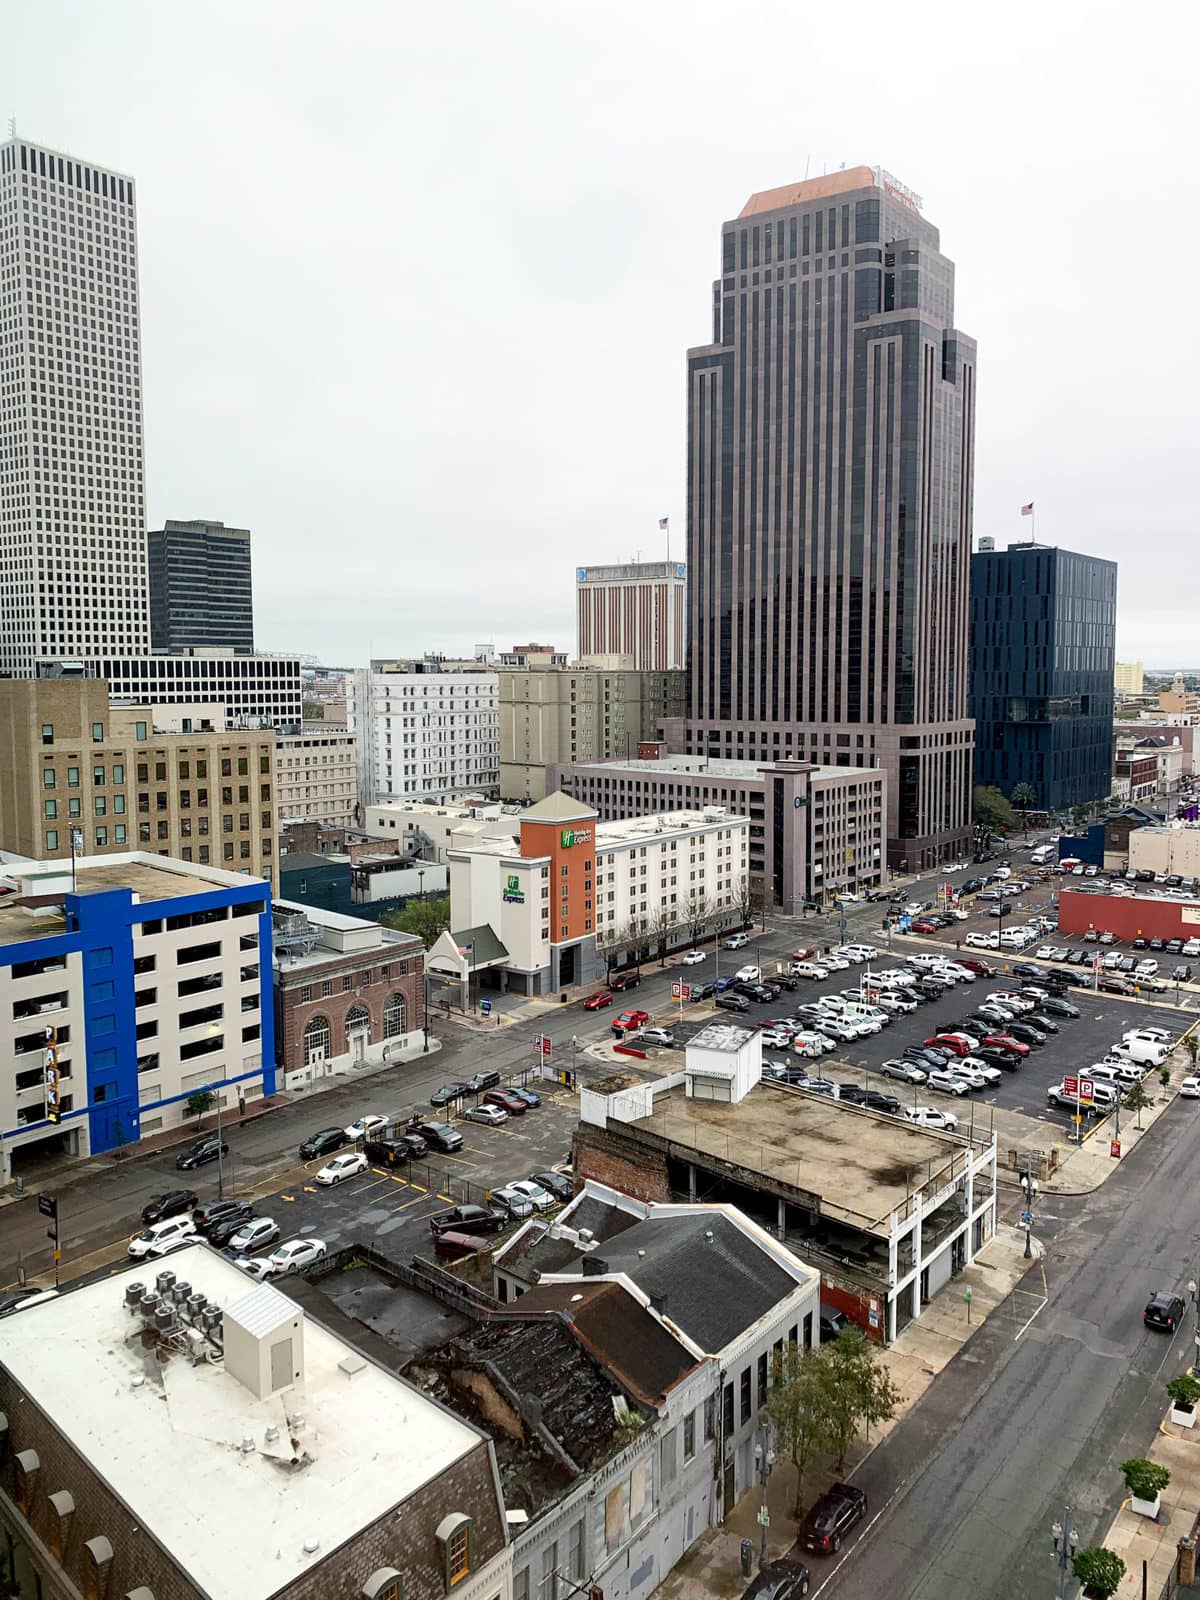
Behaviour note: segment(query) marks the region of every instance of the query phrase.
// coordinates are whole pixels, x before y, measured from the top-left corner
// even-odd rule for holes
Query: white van
[[[1140,1065],[1160,1066],[1165,1060],[1169,1052],[1166,1046],[1154,1040],[1138,1039],[1127,1039],[1110,1051],[1110,1059],[1131,1062]]]
[[[1049,863],[1054,859],[1055,853],[1054,847],[1050,845],[1045,845],[1035,848],[1030,855],[1030,861],[1032,865],[1043,866]]]

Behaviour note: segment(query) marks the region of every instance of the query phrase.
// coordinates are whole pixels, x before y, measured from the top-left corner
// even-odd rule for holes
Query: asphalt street
[[[1179,1202],[1194,1191],[1195,1105],[1178,1100],[1102,1189],[1085,1198],[1058,1197],[1040,1207],[1036,1229],[1048,1248],[1044,1261],[934,1381],[925,1398],[863,1465],[854,1480],[868,1494],[870,1511],[865,1532],[814,1592],[835,1600],[887,1594],[890,1600],[999,1600],[1055,1592],[1049,1527],[1069,1503],[1084,1546],[1102,1532],[1124,1493],[1115,1462],[1144,1453],[1166,1406],[1164,1382],[1186,1366],[1191,1356],[1191,1328],[1169,1337],[1144,1330],[1140,1311],[1154,1289],[1182,1289],[1196,1272],[1200,1247],[1200,1211],[1194,1201]]]

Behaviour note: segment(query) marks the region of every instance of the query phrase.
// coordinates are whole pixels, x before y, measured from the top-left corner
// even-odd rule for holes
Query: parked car
[[[278,1241],[281,1231],[274,1219],[267,1217],[255,1217],[241,1224],[228,1238],[227,1246],[237,1254],[250,1254]]]
[[[324,1186],[333,1186],[367,1170],[369,1165],[365,1154],[361,1152],[346,1152],[335,1156],[315,1174],[315,1183]]]
[[[153,1197],[142,1209],[141,1220],[148,1226],[152,1224],[180,1214],[190,1214],[197,1204],[197,1197],[193,1192],[186,1190],[172,1190]]]
[[[429,1096],[430,1104],[437,1107],[442,1107],[461,1099],[468,1093],[467,1084],[462,1082],[454,1082],[442,1085]]]
[[[1189,1075],[1181,1079],[1179,1093],[1181,1098],[1200,1098],[1200,1077]]]
[[[213,1219],[204,1231],[208,1241],[214,1248],[223,1248],[240,1229],[255,1218],[256,1214],[249,1201],[237,1201],[234,1207]]]
[[[1040,1048],[1046,1041],[1047,1035],[1026,1019],[1016,1020],[1009,1024],[1007,1032],[1010,1037],[1031,1048]]]
[[[385,1128],[390,1121],[387,1117],[377,1114],[368,1113],[363,1115],[344,1129],[347,1140],[354,1142],[365,1138],[376,1131]]]
[[[1043,1013],[1056,1017],[1068,1019],[1077,1019],[1081,1014],[1079,1008],[1059,996],[1052,995],[1042,1003],[1041,1009]]]
[[[762,1568],[743,1592],[742,1600],[794,1600],[808,1595],[810,1587],[810,1574],[808,1569],[800,1563],[790,1559],[781,1559],[771,1562]]]
[[[505,1186],[492,1191],[490,1197],[492,1204],[503,1211],[510,1220],[523,1220],[534,1214],[534,1206],[528,1196],[522,1193],[513,1186]]]
[[[461,1204],[435,1214],[429,1220],[431,1232],[435,1235],[451,1230],[472,1234],[494,1234],[503,1231],[509,1224],[510,1219],[503,1213],[493,1208],[472,1204]]]
[[[976,1057],[988,1065],[997,1067],[1006,1072],[1015,1072],[1019,1070],[1022,1062],[1022,1058],[1008,1051],[989,1046],[985,1044],[975,1053]]]
[[[639,1037],[642,1041],[663,1047],[671,1047],[674,1043],[674,1036],[670,1029],[655,1026],[641,1029]]]
[[[463,1137],[454,1128],[443,1122],[421,1121],[414,1124],[411,1130],[419,1135],[429,1147],[444,1153],[455,1152],[463,1147]]]
[[[860,1103],[869,1109],[889,1115],[897,1115],[901,1108],[901,1102],[894,1096],[868,1089],[863,1092],[863,1097]]]
[[[299,1147],[299,1154],[302,1160],[314,1159],[334,1153],[347,1143],[347,1137],[344,1129],[340,1127],[331,1127],[320,1130],[306,1138]]]
[[[277,1247],[268,1260],[272,1274],[287,1275],[303,1270],[326,1256],[327,1248],[325,1241],[310,1237],[292,1240]]]
[[[1000,1049],[1021,1057],[1028,1055],[1029,1051],[1029,1044],[1017,1039],[1009,1033],[998,1033],[985,1037],[983,1044],[990,1047]]]
[[[583,1008],[588,1011],[595,1011],[613,1004],[614,997],[613,992],[607,988],[590,995],[583,1003]]]
[[[202,1234],[206,1234],[210,1226],[226,1213],[241,1210],[241,1221],[250,1215],[250,1208],[247,1201],[229,1198],[220,1198],[196,1206],[192,1213],[192,1219],[197,1230]]]
[[[966,1080],[948,1068],[931,1070],[927,1077],[927,1087],[957,1096],[966,1094],[971,1087]]]
[[[573,1186],[571,1180],[562,1174],[551,1171],[541,1171],[530,1174],[531,1181],[550,1193],[561,1203],[568,1203],[573,1197]]]
[[[689,985],[691,1001],[696,1002],[712,997],[716,991],[715,983],[708,981],[691,981]]]
[[[735,974],[735,981],[739,983],[757,983],[761,981],[761,969],[756,965],[750,965],[742,966]]]
[[[500,1072],[492,1070],[478,1072],[468,1080],[466,1086],[468,1093],[477,1095],[496,1088],[501,1084]]]
[[[555,1195],[530,1178],[513,1181],[507,1188],[514,1192],[525,1196],[537,1212],[545,1211],[551,1209],[559,1203]]]
[[[480,1102],[482,1106],[501,1110],[511,1117],[522,1117],[529,1108],[523,1096],[514,1089],[505,1086],[488,1089],[481,1097]]]
[[[727,991],[716,996],[714,1002],[717,1007],[743,1013],[749,1011],[750,1003],[745,997],[733,991]]]
[[[926,1071],[914,1061],[895,1059],[884,1060],[879,1070],[879,1075],[915,1085],[926,1081]]]
[[[737,950],[745,947],[750,943],[749,936],[743,932],[737,932],[725,939],[724,943],[724,947],[729,950]]]
[[[508,1112],[501,1107],[493,1104],[486,1104],[481,1102],[468,1110],[463,1119],[487,1126],[498,1126],[508,1121]]]
[[[810,1510],[804,1526],[802,1537],[806,1549],[825,1554],[836,1554],[840,1549],[843,1537],[857,1523],[865,1518],[867,1510],[867,1498],[863,1491],[855,1486],[839,1483],[834,1485],[818,1499]]]
[[[930,1106],[913,1106],[904,1108],[902,1115],[905,1120],[918,1125],[943,1131],[956,1131],[959,1119],[955,1114]]]
[[[184,1240],[196,1236],[196,1227],[190,1217],[176,1215],[154,1223],[130,1240],[126,1252],[130,1259],[137,1260],[160,1255],[173,1248]]]
[[[403,1165],[413,1159],[413,1152],[406,1138],[389,1138],[385,1139],[369,1139],[364,1142],[363,1153],[370,1164],[388,1167]]]
[[[697,949],[693,949],[685,954],[682,961],[682,965],[695,965],[703,963],[706,958],[705,952]]]
[[[229,1151],[228,1143],[214,1134],[210,1134],[198,1139],[185,1151],[176,1158],[175,1165],[178,1170],[191,1170],[227,1155]]]
[[[1161,1331],[1173,1332],[1183,1319],[1185,1312],[1185,1303],[1182,1296],[1168,1291],[1159,1291],[1152,1294],[1143,1312],[1143,1322],[1146,1327]]]
[[[615,973],[609,981],[609,988],[615,993],[624,992],[640,985],[640,970]]]
[[[625,1010],[615,1018],[611,1025],[613,1033],[619,1035],[639,1029],[650,1021],[648,1013],[643,1010]]]

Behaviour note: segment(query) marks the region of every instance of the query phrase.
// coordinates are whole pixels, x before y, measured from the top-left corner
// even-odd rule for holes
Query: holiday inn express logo
[[[523,904],[525,897],[521,887],[519,875],[515,874],[507,874],[502,898],[505,903]]]
[[[569,848],[576,844],[590,842],[592,835],[590,829],[582,829],[562,828],[561,833],[561,848]]]

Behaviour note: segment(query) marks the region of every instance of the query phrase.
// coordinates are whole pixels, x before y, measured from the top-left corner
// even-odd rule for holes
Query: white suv
[[[952,1113],[943,1111],[935,1107],[925,1106],[914,1106],[903,1109],[903,1119],[920,1126],[948,1131],[957,1130],[958,1118]]]
[[[130,1240],[127,1251],[129,1258],[134,1260],[161,1255],[185,1239],[195,1236],[196,1230],[190,1215],[180,1215],[154,1223]]]

